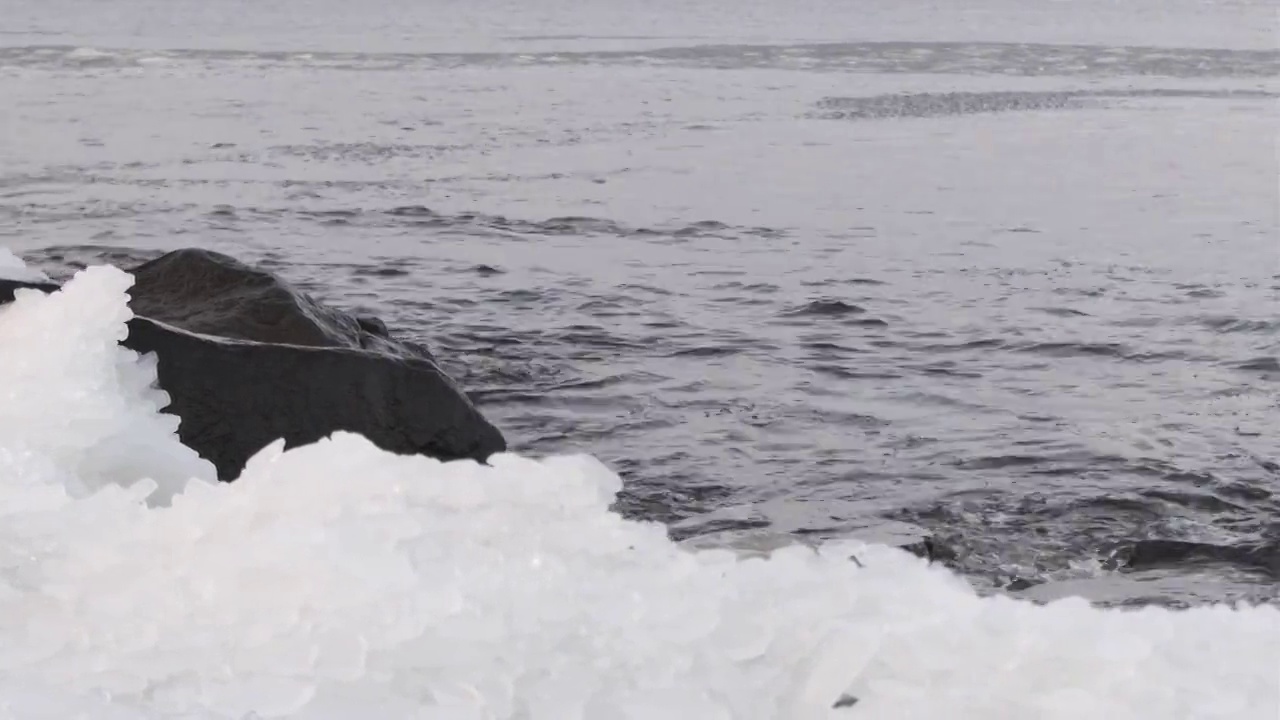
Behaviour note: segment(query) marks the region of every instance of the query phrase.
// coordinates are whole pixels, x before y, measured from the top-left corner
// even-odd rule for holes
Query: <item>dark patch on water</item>
[[[1082,107],[1083,100],[1072,93],[1022,92],[957,93],[942,94],[931,93],[882,95],[854,98],[826,98],[816,104],[818,109],[814,117],[831,120],[842,119],[924,118],[987,112],[1023,111]]]
[[[1263,91],[1132,89],[1124,90],[1012,91],[929,93],[905,93],[852,97],[828,97],[817,102],[809,117],[830,120],[872,120],[894,118],[932,118],[984,113],[1082,109],[1092,107],[1105,100],[1172,98],[1231,99],[1235,98],[1274,99],[1280,95]],[[1197,289],[1188,293],[1193,297],[1218,297],[1212,289]],[[1019,226],[1006,230],[1015,233],[1038,233],[1034,228]]]

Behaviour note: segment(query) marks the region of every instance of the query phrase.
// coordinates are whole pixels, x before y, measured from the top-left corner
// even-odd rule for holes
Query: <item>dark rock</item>
[[[835,702],[832,707],[835,709],[841,709],[855,706],[859,701],[857,697],[847,694],[842,694]]]
[[[311,443],[341,429],[362,434],[384,450],[405,454],[422,454],[446,460],[464,458],[483,459],[506,448],[501,434],[481,416],[465,395],[429,357],[415,358],[359,349],[262,344],[197,335],[139,316],[129,322],[129,335],[123,344],[137,351],[157,353],[159,383],[172,398],[166,411],[180,416],[179,438],[217,466],[220,479],[234,479],[250,456],[277,438],[284,438],[288,447]]]
[[[1034,587],[1041,583],[1038,581],[1030,580],[1025,578],[1015,577],[1003,588],[1006,590],[1012,592],[1019,592]]]
[[[915,541],[901,544],[901,548],[932,563],[936,562],[943,563],[956,561],[958,556],[954,548],[942,543],[937,537],[926,535]]]
[[[383,321],[379,318],[372,316],[357,316],[356,321],[361,330],[368,334],[379,338],[388,339],[390,338],[389,330]]]
[[[0,303],[8,303],[14,301],[14,294],[16,290],[26,288],[37,289],[47,293],[57,290],[59,286],[53,283],[31,282],[4,279],[0,278]]]
[[[359,433],[386,451],[404,454],[421,454],[445,460],[469,458],[481,461],[507,447],[501,433],[488,422],[422,345],[393,339],[380,319],[354,316],[321,305],[272,274],[250,268],[227,256],[200,250],[179,250],[133,269],[136,280],[129,303],[136,315],[122,344],[141,353],[157,353],[159,384],[172,399],[165,411],[180,416],[179,438],[216,466],[220,479],[233,480],[254,453],[280,437],[291,447],[314,442],[338,430]],[[7,284],[0,280],[0,301],[5,301]],[[48,292],[57,286],[41,285]]]
[[[130,305],[136,314],[196,333],[263,343],[323,347],[388,350],[416,355],[429,354],[420,346],[390,342],[386,325],[376,318],[358,318],[320,304],[271,273],[250,267],[228,256],[201,249],[183,249],[166,254],[132,269],[136,282],[130,293]]]

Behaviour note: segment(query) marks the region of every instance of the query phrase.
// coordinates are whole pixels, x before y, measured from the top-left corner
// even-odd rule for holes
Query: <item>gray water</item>
[[[132,263],[171,247],[206,246],[273,268],[330,303],[377,312],[398,332],[429,342],[520,453],[592,452],[625,475],[624,513],[668,522],[674,536],[712,545],[761,535],[931,537],[929,551],[983,587],[1043,598],[1074,592],[1110,605],[1277,599],[1280,569],[1280,240],[1275,3],[1012,3],[987,0],[961,8],[924,3],[639,5],[304,4],[64,3],[0,3],[0,242],[59,276],[90,262]]]

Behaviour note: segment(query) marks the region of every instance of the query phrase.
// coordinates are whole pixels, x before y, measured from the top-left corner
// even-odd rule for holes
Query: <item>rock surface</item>
[[[424,347],[390,340],[387,329],[377,318],[358,318],[320,304],[271,273],[253,268],[228,256],[206,250],[182,249],[161,256],[129,271],[136,277],[129,304],[136,314],[195,333],[273,344],[380,350],[431,358]]]
[[[14,301],[14,294],[16,290],[28,288],[37,289],[47,293],[52,292],[57,290],[59,286],[53,283],[33,282],[0,278],[0,303],[6,303]]]
[[[439,367],[423,345],[393,339],[377,318],[358,318],[320,304],[272,274],[253,269],[225,255],[202,250],[178,250],[137,267],[130,305],[135,312],[124,345],[138,352],[157,354],[159,383],[172,400],[166,410],[181,417],[180,440],[216,466],[221,480],[233,480],[253,453],[281,437],[289,447],[313,442],[341,429],[361,434],[388,452],[429,455],[444,460],[467,458],[482,460],[506,447],[502,434],[482,416],[459,387]],[[12,301],[14,288],[29,286],[52,292],[56,285],[0,280],[0,302]]]

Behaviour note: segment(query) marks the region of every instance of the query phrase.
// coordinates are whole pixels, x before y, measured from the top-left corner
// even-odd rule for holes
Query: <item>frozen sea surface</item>
[[[1280,211],[1276,143],[1279,58],[1275,2],[1145,2],[554,3],[118,2],[0,2],[0,243],[57,278],[84,264],[127,264],[172,247],[202,245],[270,266],[336,304],[367,309],[432,344],[522,454],[591,453],[623,476],[619,512],[662,522],[690,545],[932,534],[938,557],[985,593],[1007,588],[1040,600],[1074,592],[1108,605],[1189,605],[1225,600],[1276,601],[1280,568]]]

